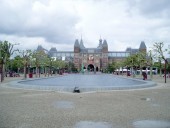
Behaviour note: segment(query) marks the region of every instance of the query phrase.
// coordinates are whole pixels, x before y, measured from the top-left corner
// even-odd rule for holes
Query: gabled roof
[[[130,47],[129,46],[126,50],[126,51],[132,53],[130,54],[135,54],[140,51],[138,50],[140,49],[133,49]]]
[[[132,49],[131,52],[133,54],[135,54],[139,52],[139,49]]]
[[[57,52],[57,49],[54,47],[53,47],[48,51],[51,52]]]
[[[131,52],[132,48],[131,47],[127,47],[126,51],[127,51]]]

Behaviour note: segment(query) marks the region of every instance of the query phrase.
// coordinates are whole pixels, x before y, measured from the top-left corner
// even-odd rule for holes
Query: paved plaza
[[[0,128],[170,128],[170,78],[167,78],[167,82],[165,85],[163,77],[158,76],[153,76],[153,81],[157,82],[157,86],[146,89],[128,90],[107,91],[91,93],[61,93],[54,91],[40,91],[32,90],[16,89],[7,87],[8,82],[22,78],[6,78],[4,82],[0,84]]]

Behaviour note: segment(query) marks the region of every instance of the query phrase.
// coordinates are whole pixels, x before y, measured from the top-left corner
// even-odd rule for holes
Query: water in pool
[[[22,85],[17,86],[20,87],[42,89],[51,90],[68,91],[72,91],[75,87],[79,87],[81,90],[82,91],[93,91],[106,90],[123,89],[142,88],[144,87],[153,86],[154,84],[155,83],[149,84],[145,81],[134,79],[129,79],[113,75],[103,74],[98,75],[74,74],[70,74],[68,75],[52,77],[45,79],[37,79],[22,81],[18,82]]]

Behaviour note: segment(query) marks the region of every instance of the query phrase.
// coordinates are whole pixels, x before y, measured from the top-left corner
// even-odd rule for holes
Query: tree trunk
[[[2,81],[4,81],[5,73],[5,64],[3,62],[2,67]]]
[[[38,67],[36,65],[36,79],[38,76]]]
[[[132,75],[133,79],[135,76],[133,66],[131,70]]]
[[[17,68],[17,73],[20,73],[20,68]]]
[[[160,68],[160,73],[159,74],[161,78],[162,76],[162,68]]]
[[[26,68],[27,67],[25,63],[24,68],[24,79],[28,78],[27,77]]]
[[[3,81],[3,77],[2,68],[2,64],[0,64],[0,76],[1,74],[0,79],[1,77],[1,83]]]
[[[53,72],[52,71],[52,63],[50,66],[50,74],[52,77]],[[69,69],[68,68],[68,70],[69,70]]]
[[[45,76],[45,78],[47,74],[47,70],[45,66],[45,74],[44,72]]]
[[[164,72],[165,84],[166,82],[166,65],[167,61],[165,60],[164,59],[165,63],[164,68]]]
[[[1,75],[2,81],[4,81],[5,73],[5,68],[6,60],[6,56],[3,61],[2,59],[2,75],[1,73],[2,77]]]
[[[48,69],[48,78],[50,74],[49,66]]]
[[[41,72],[40,66],[38,69],[39,73],[39,78],[40,76],[40,70]]]
[[[159,74],[161,78],[162,76],[162,70],[161,59],[160,62],[160,73]]]
[[[142,75],[142,68],[140,66],[140,75]]]
[[[151,65],[150,68],[150,77],[151,81],[153,77],[152,69],[153,69]]]
[[[123,74],[123,66],[122,68],[122,76]]]

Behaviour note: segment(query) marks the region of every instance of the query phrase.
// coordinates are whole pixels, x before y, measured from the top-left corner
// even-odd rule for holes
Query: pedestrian
[[[146,72],[142,72],[143,80],[146,80],[147,78],[147,76]]]

